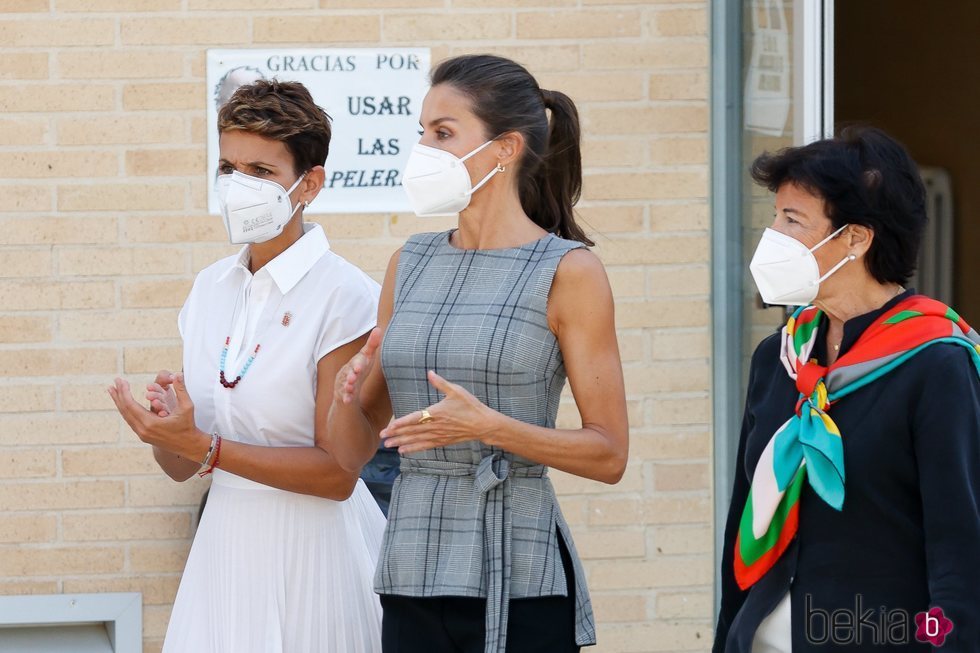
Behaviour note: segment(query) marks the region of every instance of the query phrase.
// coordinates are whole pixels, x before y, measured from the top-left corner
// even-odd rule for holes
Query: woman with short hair
[[[798,307],[784,328],[761,342],[752,359],[731,504],[724,540],[721,607],[713,651],[766,653],[820,651],[924,650],[925,643],[958,651],[977,650],[980,637],[976,615],[980,600],[980,356],[980,336],[951,308],[905,287],[915,268],[926,215],[924,188],[915,164],[902,146],[879,129],[848,129],[837,137],[759,157],[752,166],[753,179],[775,193],[776,213],[749,267],[765,303]]]
[[[221,107],[218,118],[220,157],[216,191],[230,242],[244,245],[240,252],[201,270],[177,320],[184,345],[182,374],[160,373],[148,390],[152,413],[136,404],[125,381],[118,379],[108,391],[132,429],[152,447],[157,462],[175,481],[213,473],[210,493],[178,590],[163,649],[165,653],[375,653],[380,650],[380,605],[371,585],[385,519],[355,470],[343,469],[325,447],[333,381],[339,369],[362,347],[375,322],[378,286],[371,278],[331,251],[321,226],[303,222],[303,210],[322,189],[331,133],[329,118],[300,83],[261,80],[242,87]]]

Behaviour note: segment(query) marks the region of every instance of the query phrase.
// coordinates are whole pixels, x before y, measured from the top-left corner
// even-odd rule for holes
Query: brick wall
[[[706,650],[711,640],[712,520],[710,479],[708,157],[707,2],[566,0],[6,0],[0,3],[0,342],[0,594],[142,590],[146,651],[158,651],[192,532],[202,482],[171,483],[114,412],[103,387],[117,374],[141,384],[158,368],[180,366],[175,316],[196,271],[229,252],[219,220],[206,214],[204,53],[208,47],[413,45],[432,47],[434,60],[463,52],[490,51],[527,63],[544,86],[565,90],[580,104],[585,132],[586,183],[580,213],[597,242],[613,283],[631,419],[631,459],[625,479],[615,488],[555,473],[563,506],[586,562],[600,626],[598,652]],[[390,254],[408,234],[441,226],[406,215],[341,215],[322,218],[336,250],[379,277]],[[570,396],[560,412],[563,426],[578,424]]]

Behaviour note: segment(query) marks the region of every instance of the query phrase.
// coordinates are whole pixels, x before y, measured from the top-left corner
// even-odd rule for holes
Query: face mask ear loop
[[[286,192],[287,195],[291,194],[300,183],[305,177],[307,173],[305,171],[294,183]]]
[[[489,174],[488,174],[470,190],[468,194],[471,195],[481,188],[484,185],[498,172],[502,170],[499,166],[492,169]]]
[[[286,192],[287,199],[289,196],[295,189],[305,177],[307,173],[305,171],[294,183]],[[296,205],[292,210],[290,214],[290,219],[294,216],[296,212],[303,203],[302,201],[298,201]]]
[[[850,262],[857,258],[855,254],[850,254],[842,260],[830,270],[825,274],[818,279],[815,285],[820,284],[845,265]]]
[[[497,172],[501,171],[501,167],[499,165],[493,169],[474,186],[470,190],[468,195],[472,195],[474,193],[487,183]],[[494,139],[491,139],[460,159],[460,161],[465,161],[484,149],[492,143]]]
[[[813,252],[834,238],[850,225],[846,224],[840,228],[821,241],[808,251],[812,252]]]
[[[492,143],[493,139],[486,142],[469,153],[459,159],[461,161],[465,161],[467,160],[484,149]]]
[[[293,209],[290,214],[289,219],[292,219],[298,210],[303,204],[303,202],[297,202],[296,206]]]

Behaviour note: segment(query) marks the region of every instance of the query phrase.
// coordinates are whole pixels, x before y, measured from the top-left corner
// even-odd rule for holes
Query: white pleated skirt
[[[164,653],[380,653],[381,606],[372,584],[386,518],[361,480],[348,500],[340,502],[278,490],[216,469],[208,499],[179,587],[163,647]]]

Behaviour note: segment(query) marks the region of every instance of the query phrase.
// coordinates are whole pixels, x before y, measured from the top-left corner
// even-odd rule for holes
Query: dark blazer
[[[789,590],[791,594],[793,653],[812,651],[930,650],[915,640],[915,614],[938,605],[955,626],[940,651],[980,651],[980,380],[966,348],[951,344],[932,345],[884,377],[840,400],[829,412],[842,433],[845,470],[845,502],[840,513],[824,503],[806,483],[800,499],[799,530],[790,547],[769,573],[748,591],[741,591],[734,580],[733,559],[735,536],[757,462],[770,437],[791,415],[799,394],[779,359],[779,334],[764,339],[753,355],[731,504],[725,533],[722,569],[722,599],[713,652],[748,652],[759,624]],[[846,321],[840,352],[842,356],[877,317],[913,292],[907,291],[878,310]],[[826,340],[821,335],[813,356],[826,364]]]

